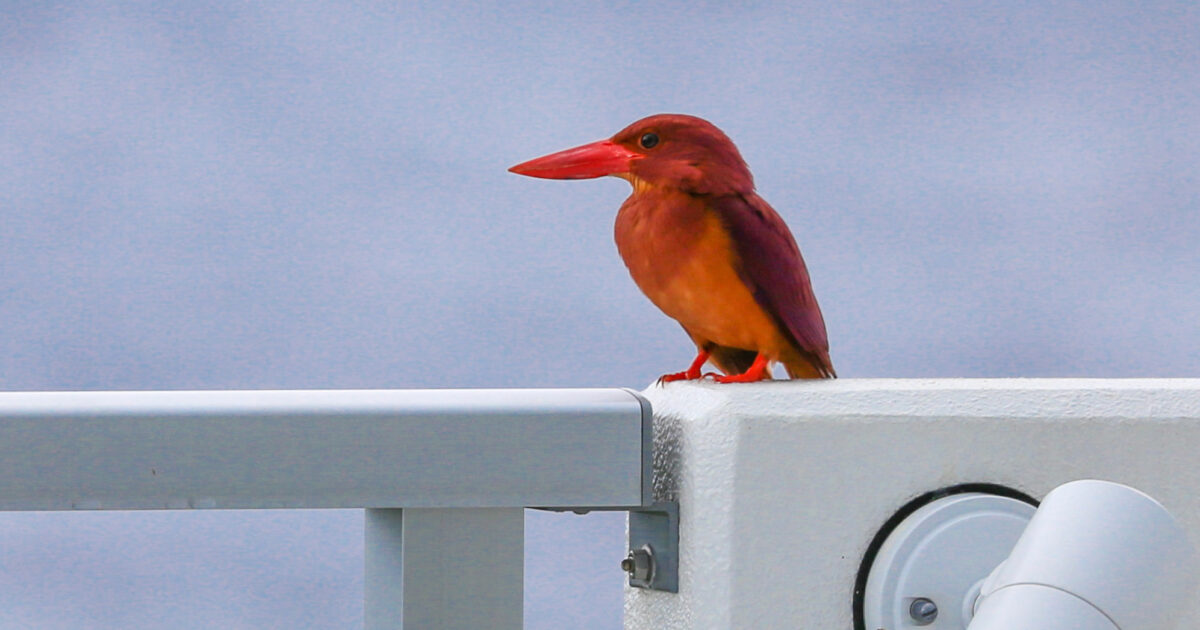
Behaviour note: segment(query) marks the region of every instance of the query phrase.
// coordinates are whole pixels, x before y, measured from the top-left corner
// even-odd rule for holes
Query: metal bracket
[[[643,508],[632,509],[629,513],[629,555],[621,562],[621,566],[629,575],[629,586],[674,593],[678,593],[679,529],[679,511],[677,502],[659,502]]]

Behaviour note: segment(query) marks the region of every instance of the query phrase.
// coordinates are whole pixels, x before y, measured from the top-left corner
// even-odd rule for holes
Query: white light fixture
[[[969,492],[945,496],[924,505],[905,518],[889,534],[875,556],[864,591],[863,621],[867,630],[925,627],[933,629],[948,628],[963,629],[973,614],[973,607],[983,580],[1008,554],[1036,510],[1030,503],[1013,498],[980,492]]]
[[[1159,502],[1134,488],[1106,481],[1086,480],[1063,484],[1048,494],[1006,561],[996,568],[982,586],[970,630],[1163,630],[1174,628],[1185,603],[1191,603],[1197,584],[1197,555],[1183,528]]]
[[[1067,483],[1050,492],[1036,512],[1028,502],[978,491],[935,499],[906,517],[889,533],[872,560],[863,594],[861,616],[864,630],[900,630],[918,628],[943,630],[1169,630],[1195,593],[1200,564],[1186,533],[1165,508],[1144,493],[1116,483],[1088,480]]]

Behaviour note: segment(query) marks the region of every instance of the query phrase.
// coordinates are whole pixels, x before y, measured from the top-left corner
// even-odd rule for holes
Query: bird
[[[824,320],[799,248],[782,217],[756,192],[752,174],[734,143],[711,122],[686,114],[658,114],[638,120],[606,139],[542,156],[510,167],[509,172],[545,179],[587,179],[612,175],[629,181],[633,191],[617,212],[614,233],[617,249],[637,287],[664,313],[678,322],[695,345],[698,354],[686,370],[661,376],[659,383],[710,377],[721,384],[771,380],[771,364],[781,363],[791,379],[835,378]],[[718,367],[724,374],[702,372],[706,362]]]

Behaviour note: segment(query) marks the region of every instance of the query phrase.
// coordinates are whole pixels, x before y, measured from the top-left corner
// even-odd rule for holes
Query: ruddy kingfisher
[[[717,382],[750,382],[771,378],[770,363],[782,363],[791,378],[832,378],[836,375],[830,359],[825,325],[799,248],[782,218],[756,193],[752,175],[733,142],[713,124],[691,115],[661,114],[638,120],[608,139],[561,151],[513,166],[510,172],[539,178],[576,179],[617,176],[630,182],[634,191],[621,206],[614,225],[617,248],[638,288],[663,312],[679,322],[697,347],[697,356],[686,371],[664,375],[660,382],[702,379],[704,363],[711,362],[726,374],[712,375]]]

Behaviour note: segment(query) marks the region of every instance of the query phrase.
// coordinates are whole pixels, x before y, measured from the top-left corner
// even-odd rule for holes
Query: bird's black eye
[[[650,149],[656,146],[659,142],[659,138],[657,134],[653,133],[647,133],[642,135],[639,142],[642,148]]]

